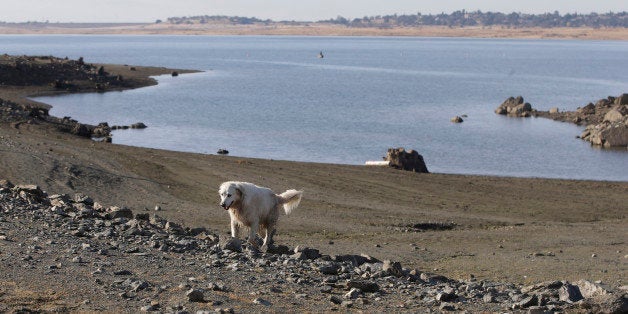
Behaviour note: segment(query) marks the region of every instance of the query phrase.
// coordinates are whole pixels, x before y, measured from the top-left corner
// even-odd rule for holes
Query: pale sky
[[[599,13],[628,11],[628,0],[413,0],[311,0],[307,1],[295,0],[0,0],[0,21],[9,22],[43,21],[58,22],[153,22],[158,19],[164,20],[169,17],[176,17],[202,15],[220,15],[254,17],[262,19],[310,21],[333,18],[339,15],[348,18],[393,14],[415,14],[419,12],[425,14],[450,13],[457,10],[502,12],[541,13],[558,11],[562,14],[569,13]]]

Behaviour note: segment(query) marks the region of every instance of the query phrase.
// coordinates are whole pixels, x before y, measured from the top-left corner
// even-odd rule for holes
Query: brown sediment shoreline
[[[294,188],[306,191],[301,205],[292,215],[280,217],[276,242],[290,246],[303,245],[319,248],[325,254],[368,254],[377,258],[397,260],[404,265],[442,274],[452,278],[473,278],[529,284],[552,280],[599,280],[613,287],[624,286],[628,274],[626,232],[628,225],[628,182],[615,182],[411,173],[388,168],[310,163],[185,153],[96,142],[59,131],[56,126],[34,117],[17,121],[0,122],[0,179],[7,179],[16,184],[25,183],[36,184],[53,193],[85,193],[104,205],[128,206],[137,212],[152,212],[156,205],[162,208],[158,215],[190,227],[206,227],[224,235],[228,230],[228,216],[218,206],[217,187],[222,181],[233,180],[249,181],[279,191]],[[32,105],[26,96],[53,91],[50,86],[4,87],[0,88],[0,98],[24,105]],[[136,76],[145,82],[132,87],[151,85],[148,75],[167,74],[173,70],[153,68],[105,65],[111,75]],[[447,223],[455,227],[444,230],[423,230],[417,227],[423,223]],[[28,288],[46,290],[46,282],[39,282],[40,287]]]

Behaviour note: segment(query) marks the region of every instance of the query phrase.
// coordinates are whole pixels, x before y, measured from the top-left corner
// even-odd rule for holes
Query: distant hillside
[[[351,20],[340,16],[336,18],[314,22],[284,21],[261,20],[256,18],[219,16],[170,17],[166,23],[175,24],[229,24],[236,25],[259,24],[290,24],[288,25],[327,23],[355,27],[378,27],[383,28],[402,27],[437,26],[459,27],[484,26],[500,26],[516,28],[525,27],[532,27],[553,28],[557,27],[628,28],[628,12],[608,13],[599,14],[595,13],[586,14],[570,13],[562,15],[556,11],[552,13],[537,14],[486,12],[477,11],[469,12],[463,10],[447,14],[443,13],[435,15],[430,14],[426,15],[419,13],[411,15],[391,15],[356,18]],[[162,23],[159,19],[156,23]]]

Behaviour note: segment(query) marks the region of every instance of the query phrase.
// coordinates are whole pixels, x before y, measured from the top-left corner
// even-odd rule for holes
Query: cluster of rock
[[[495,109],[495,113],[502,115],[505,115],[515,117],[530,117],[533,113],[535,111],[532,107],[530,103],[524,102],[522,95],[517,97],[510,97],[507,99],[499,106]]]
[[[598,101],[596,105],[590,104],[577,110],[582,113],[587,112],[594,115],[597,111],[604,112],[600,109],[606,108],[604,115],[601,122],[589,124],[580,136],[581,139],[591,142],[591,144],[606,147],[623,147],[628,148],[628,94],[624,94],[616,98],[612,97]]]
[[[405,150],[405,148],[389,148],[385,157],[384,156],[384,160],[389,162],[389,166],[400,169],[408,171],[412,171],[422,173],[429,173],[429,172],[422,156],[417,151],[413,150]]]
[[[60,90],[72,91],[87,90],[106,90],[110,87],[125,87],[128,85],[121,76],[112,76],[108,74],[102,66],[98,67],[84,62],[82,58],[78,60],[63,59],[50,56],[11,56],[7,54],[0,56],[0,85],[23,86],[41,86],[48,85]]]
[[[136,304],[136,310],[181,312],[222,305],[241,307],[252,306],[272,307],[281,305],[273,299],[285,297],[292,290],[294,300],[324,303],[309,307],[316,311],[336,310],[340,307],[377,311],[392,310],[391,305],[409,310],[439,309],[445,311],[483,311],[496,312],[522,309],[535,312],[562,311],[573,309],[619,313],[628,310],[627,295],[612,291],[600,284],[584,280],[574,283],[563,281],[550,281],[520,288],[512,284],[475,280],[455,280],[438,275],[402,267],[400,263],[389,260],[382,261],[366,255],[323,255],[316,249],[299,246],[293,249],[280,245],[267,248],[262,253],[235,238],[217,235],[204,228],[189,229],[149,213],[135,213],[124,207],[104,207],[85,195],[49,195],[34,185],[13,185],[4,179],[0,182],[0,240],[7,244],[0,253],[0,263],[20,258],[23,271],[31,273],[43,260],[58,261],[64,258],[62,247],[69,253],[68,261],[44,266],[46,276],[57,276],[64,268],[71,268],[67,282],[87,291],[93,290],[93,285],[100,286],[108,299],[113,298],[125,307]],[[235,300],[224,297],[244,286],[258,289],[248,294],[256,297],[247,304],[231,304]],[[85,280],[74,275],[92,264],[94,281],[84,288]],[[17,233],[7,236],[1,230],[16,230],[24,233],[21,237],[36,243],[22,246]],[[201,273],[182,282],[173,281],[181,272],[189,276],[195,272]],[[160,269],[159,276],[146,278],[146,267]],[[232,307],[216,307],[216,312],[234,312]],[[97,304],[97,300],[88,300],[84,305]],[[261,277],[252,282],[251,276]],[[125,262],[126,268],[117,268]],[[0,311],[9,309],[0,305]]]
[[[48,116],[48,109],[39,107],[27,106],[15,103],[11,101],[5,100],[0,98],[0,122],[10,122],[23,121],[39,117],[44,117]]]
[[[111,140],[111,131],[113,128],[109,127],[108,123],[104,122],[97,125],[93,125],[80,123],[76,120],[69,117],[60,118],[48,115],[48,109],[35,106],[18,104],[7,100],[0,99],[0,122],[8,122],[12,123],[14,127],[18,127],[22,123],[34,124],[40,122],[47,122],[53,125],[61,131],[73,134],[78,136],[90,138],[102,138],[109,143]],[[147,127],[142,123],[132,125],[138,128]]]

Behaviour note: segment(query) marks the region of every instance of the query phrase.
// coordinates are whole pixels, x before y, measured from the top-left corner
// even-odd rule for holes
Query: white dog
[[[267,188],[257,186],[251,183],[232,181],[221,183],[219,190],[219,194],[221,198],[220,206],[229,211],[231,222],[231,233],[232,237],[239,237],[239,227],[244,226],[249,227],[249,236],[248,241],[255,247],[257,247],[256,236],[260,227],[265,230],[263,245],[268,246],[272,244],[272,238],[276,230],[276,226],[280,213],[280,208],[282,205],[286,214],[290,214],[290,212],[298,206],[301,200],[302,191],[292,190],[288,190],[280,194],[276,194]]]

